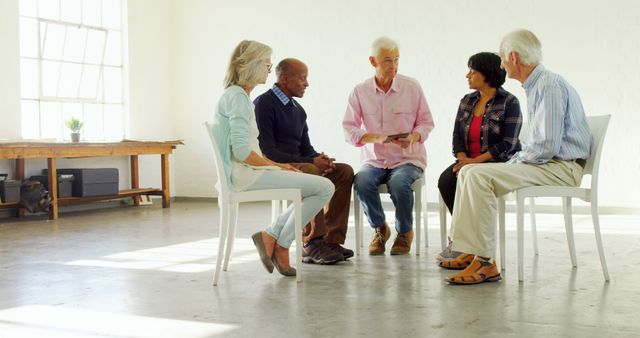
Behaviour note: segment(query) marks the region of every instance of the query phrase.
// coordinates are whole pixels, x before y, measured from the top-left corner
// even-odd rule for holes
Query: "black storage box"
[[[118,193],[119,180],[118,169],[116,168],[79,168],[75,169],[57,169],[57,173],[63,175],[73,175],[72,191],[72,195],[78,197],[113,195],[117,195]],[[47,175],[47,169],[44,169],[42,174]]]
[[[0,174],[0,198],[3,203],[8,203],[19,202],[20,198],[20,192],[21,182],[16,180],[7,180],[8,174]]]
[[[69,174],[58,174],[58,197],[68,197],[72,196],[72,183],[74,179],[74,176]],[[48,176],[42,175],[34,175],[28,179],[38,181],[45,187],[45,189],[49,190],[48,183]]]

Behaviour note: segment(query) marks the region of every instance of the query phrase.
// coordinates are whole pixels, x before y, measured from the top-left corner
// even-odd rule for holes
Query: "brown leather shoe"
[[[378,227],[374,229],[374,237],[372,241],[369,246],[369,255],[383,255],[385,251],[385,244],[391,235],[391,231],[388,225],[386,223],[382,226]]]
[[[394,241],[394,243],[390,251],[390,255],[404,255],[409,253],[414,236],[413,230],[403,234],[398,234]]]

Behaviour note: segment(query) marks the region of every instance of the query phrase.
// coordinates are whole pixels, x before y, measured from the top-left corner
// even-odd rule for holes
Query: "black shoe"
[[[332,248],[321,239],[314,239],[308,243],[303,246],[302,253],[302,262],[305,263],[324,264],[322,265],[333,264],[345,260],[342,254],[331,249]]]
[[[345,261],[354,256],[354,251],[346,248],[337,243],[327,243],[326,245],[330,247],[333,251],[340,253]]]

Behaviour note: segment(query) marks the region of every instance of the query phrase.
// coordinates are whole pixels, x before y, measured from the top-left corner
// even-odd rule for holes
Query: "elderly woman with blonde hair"
[[[302,223],[306,224],[328,203],[333,194],[334,186],[331,181],[323,177],[300,173],[297,169],[287,164],[276,163],[262,156],[258,141],[258,129],[255,121],[254,106],[249,96],[254,87],[265,83],[271,70],[271,48],[259,42],[244,39],[233,51],[224,82],[225,90],[217,105],[213,121],[213,133],[222,154],[225,170],[230,175],[224,178],[235,191],[242,191],[281,188],[296,188],[302,191]],[[289,265],[289,248],[295,237],[293,206],[285,210],[266,230],[255,233],[252,237],[264,266],[270,274],[275,267],[283,276],[295,276],[296,270]]]

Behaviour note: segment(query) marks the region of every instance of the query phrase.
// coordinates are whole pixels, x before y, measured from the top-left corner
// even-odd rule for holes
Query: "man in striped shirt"
[[[563,77],[549,71],[540,63],[542,56],[540,42],[532,32],[525,30],[517,30],[504,37],[500,46],[500,56],[508,77],[520,81],[527,95],[529,130],[529,140],[523,144],[522,150],[518,152],[507,162],[464,166],[459,173],[452,220],[452,250],[474,254],[474,261],[462,271],[447,277],[448,282],[456,284],[473,284],[502,279],[492,258],[495,250],[495,226],[497,198],[517,189],[529,186],[547,185],[564,186],[578,186],[581,182],[585,160],[589,158],[591,152],[592,138],[580,97],[574,88]]]

